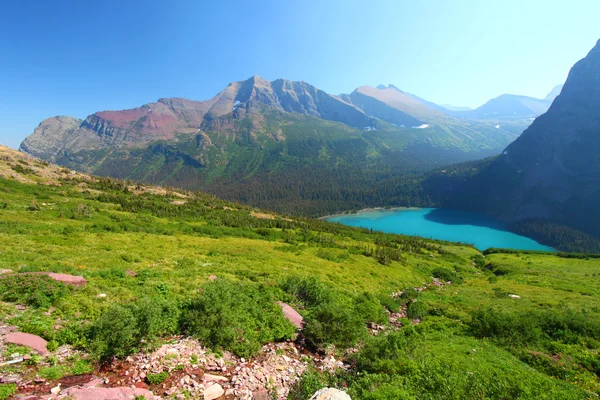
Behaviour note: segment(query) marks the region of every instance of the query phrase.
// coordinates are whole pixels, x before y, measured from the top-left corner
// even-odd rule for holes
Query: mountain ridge
[[[595,47],[582,59],[573,66],[565,84],[547,112],[535,120],[531,126],[488,166],[475,177],[466,193],[470,196],[475,192],[479,193],[477,201],[459,196],[452,201],[456,204],[514,221],[530,219],[544,219],[567,225],[596,236],[600,235],[600,216],[597,205],[600,200],[600,111],[600,39]]]

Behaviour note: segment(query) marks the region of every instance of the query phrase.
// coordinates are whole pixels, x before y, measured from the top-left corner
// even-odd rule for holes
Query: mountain
[[[509,94],[503,94],[487,102],[483,105],[473,110],[463,111],[455,111],[449,110],[449,114],[461,118],[481,120],[489,119],[500,120],[507,120],[529,118],[534,118],[546,112],[553,101],[545,99],[537,99],[532,97]]]
[[[535,120],[532,125],[499,156],[473,179],[470,189],[463,192],[468,195],[454,199],[455,204],[487,212],[511,221],[539,219],[569,226],[594,235],[600,235],[600,131],[600,40],[586,57],[574,65],[562,90],[547,112]]]
[[[166,98],[129,110],[97,112],[82,120],[63,116],[50,118],[42,122],[20,147],[23,152],[84,172],[193,189],[202,189],[227,198],[278,210],[313,215],[378,204],[384,196],[404,199],[405,193],[390,194],[391,188],[400,186],[398,179],[443,165],[477,159],[497,154],[520,134],[530,121],[475,121],[457,118],[445,114],[442,108],[392,86],[381,89],[364,86],[347,95],[333,96],[307,83],[281,79],[270,81],[254,76],[246,80],[232,83],[210,100],[198,101],[176,98]]]
[[[456,106],[449,104],[442,104],[441,106],[446,109],[452,111],[469,111],[473,109],[469,107]]]
[[[549,102],[553,102],[554,100],[560,93],[561,92],[564,85],[562,84],[555,86],[551,91],[544,99],[544,100]]]

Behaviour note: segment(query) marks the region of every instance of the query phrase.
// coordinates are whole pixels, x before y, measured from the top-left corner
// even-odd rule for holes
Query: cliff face
[[[600,40],[586,57],[574,65],[561,93],[554,101],[548,112],[541,116],[487,168],[477,178],[468,193],[476,192],[478,197],[464,200],[470,207],[515,220],[526,218],[547,218],[594,233],[600,233],[600,125]]]

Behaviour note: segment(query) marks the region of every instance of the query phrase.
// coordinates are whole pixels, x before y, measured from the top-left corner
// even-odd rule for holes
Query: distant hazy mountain
[[[600,40],[586,57],[574,65],[562,90],[547,112],[541,116],[490,165],[477,176],[470,190],[464,192],[469,198],[461,198],[464,205],[512,220],[520,220],[530,218],[540,218],[571,226],[600,236],[600,44]]]
[[[551,91],[544,99],[545,100],[549,102],[553,102],[554,100],[560,93],[561,92],[564,85],[562,84],[555,86]]]
[[[498,120],[528,118],[534,118],[546,112],[550,106],[551,101],[524,96],[509,94],[504,94],[489,101],[483,105],[473,110],[463,111],[451,111],[450,114],[457,117],[471,119],[494,119]]]
[[[469,107],[454,106],[449,104],[443,104],[442,107],[448,110],[453,111],[468,111],[473,109]]]

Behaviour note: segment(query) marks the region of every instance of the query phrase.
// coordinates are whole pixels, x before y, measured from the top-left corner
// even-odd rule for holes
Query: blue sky
[[[4,1],[0,16],[0,142],[15,148],[43,119],[56,115],[68,115],[83,118],[94,111],[135,107],[163,97],[210,98],[231,82],[256,74],[269,79],[285,78],[306,81],[332,93],[349,92],[361,85],[392,84],[434,102],[475,107],[504,92],[543,97],[555,85],[564,81],[571,66],[588,52],[600,37],[600,0],[448,0],[330,1],[326,0],[278,1],[114,1],[34,1]]]

